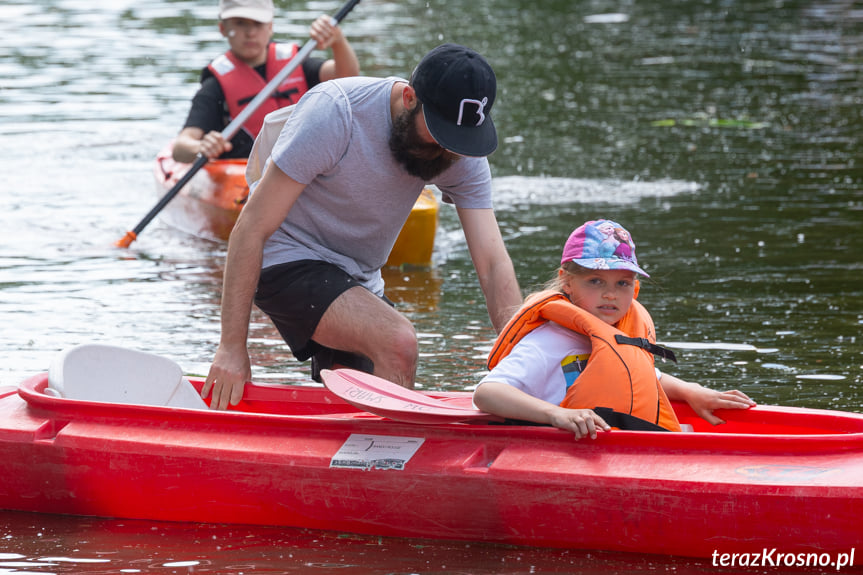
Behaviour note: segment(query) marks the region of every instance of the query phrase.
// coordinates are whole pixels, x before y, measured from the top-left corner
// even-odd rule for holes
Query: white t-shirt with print
[[[500,382],[514,387],[530,395],[557,405],[563,400],[568,388],[582,371],[591,352],[591,345],[588,337],[570,330],[552,322],[548,322],[535,329],[523,337],[506,356],[480,381],[479,386],[488,381]]]

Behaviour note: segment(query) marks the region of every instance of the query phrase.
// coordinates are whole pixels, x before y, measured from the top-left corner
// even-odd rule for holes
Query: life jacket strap
[[[596,407],[592,410],[598,415],[610,426],[623,430],[646,431],[657,431],[668,432],[669,430],[651,422],[627,413],[616,411],[610,408],[604,407]]]
[[[617,343],[631,345],[644,349],[652,354],[677,363],[675,355],[671,350],[650,342],[647,338],[629,337],[619,334],[614,336]]]
[[[603,419],[610,426],[622,430],[645,431],[654,431],[669,432],[669,430],[649,421],[627,413],[613,410],[612,408],[602,407],[596,407],[592,410]],[[549,427],[549,425],[524,420],[512,419],[506,419],[503,421],[490,421],[488,425],[525,426]]]
[[[299,89],[295,88],[291,88],[286,90],[276,91],[269,98],[276,99],[288,99],[293,103],[293,97],[299,93]],[[245,97],[238,100],[238,104],[241,106],[245,105],[252,101],[256,96],[257,94]]]

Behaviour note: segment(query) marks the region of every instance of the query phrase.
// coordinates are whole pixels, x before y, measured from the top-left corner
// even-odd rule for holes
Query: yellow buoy
[[[437,229],[439,202],[430,188],[426,187],[420,194],[391,251],[386,265],[394,267],[404,266],[427,267],[431,265],[434,242]]]

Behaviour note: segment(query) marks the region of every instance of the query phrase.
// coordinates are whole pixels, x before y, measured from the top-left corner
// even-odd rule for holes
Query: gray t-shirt
[[[323,260],[339,266],[375,294],[382,295],[384,286],[380,271],[426,181],[408,174],[393,157],[388,144],[392,123],[390,108],[391,91],[398,78],[353,77],[323,83],[310,90],[295,107],[281,131],[272,151],[271,160],[291,178],[307,185],[278,229],[265,244],[263,267],[304,259]],[[441,190],[444,201],[462,208],[491,208],[491,176],[487,159],[463,157],[432,182]]]

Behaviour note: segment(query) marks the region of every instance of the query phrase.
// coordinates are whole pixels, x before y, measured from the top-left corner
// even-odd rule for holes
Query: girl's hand
[[[550,413],[550,423],[555,427],[574,432],[576,440],[589,436],[594,440],[597,436],[597,430],[608,431],[611,429],[607,423],[591,409],[570,409],[559,407]]]
[[[697,414],[705,420],[713,425],[723,424],[726,422],[712,413],[717,409],[747,409],[757,404],[744,393],[738,390],[722,392],[701,387],[700,391],[693,394],[688,403]]]
[[[666,373],[661,373],[660,382],[669,399],[674,400],[685,401],[700,417],[713,425],[722,424],[726,422],[712,413],[717,409],[747,409],[757,404],[743,392],[736,390],[724,392],[715,391],[693,382],[686,381]]]

